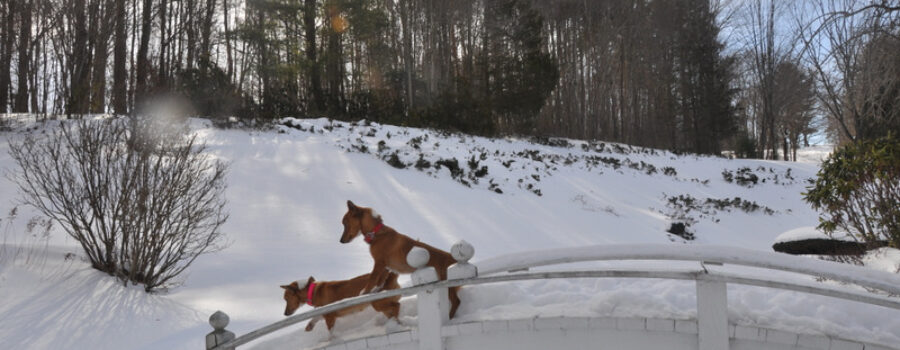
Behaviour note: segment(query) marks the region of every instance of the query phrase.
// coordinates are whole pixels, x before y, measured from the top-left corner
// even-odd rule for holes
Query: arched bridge
[[[604,245],[530,252],[498,257],[482,261],[477,266],[467,263],[475,252],[469,244],[460,241],[450,251],[459,262],[448,270],[448,280],[438,281],[434,269],[423,265],[428,261],[427,251],[414,249],[407,258],[416,269],[410,287],[354,297],[287,318],[238,337],[226,330],[228,316],[218,311],[209,319],[215,330],[206,336],[207,349],[234,349],[280,329],[342,308],[396,295],[417,295],[419,325],[411,330],[328,344],[324,349],[409,349],[432,350],[479,349],[616,349],[629,350],[658,349],[661,343],[668,350],[694,349],[707,350],[748,349],[900,350],[900,345],[874,344],[865,339],[845,339],[828,335],[795,333],[783,330],[728,324],[727,284],[736,284],[771,288],[825,296],[879,306],[900,317],[900,276],[857,266],[781,254],[721,246],[644,244],[634,245]],[[571,278],[640,278],[690,280],[696,281],[697,317],[691,320],[644,318],[576,317],[535,318],[454,323],[447,320],[447,287],[546,279],[567,279]],[[622,260],[688,261],[697,263],[696,267],[640,269],[609,268],[597,269],[571,269],[530,272],[534,268],[583,262]],[[801,279],[776,279],[723,268],[727,266],[739,266],[800,274],[840,282],[836,285]]]

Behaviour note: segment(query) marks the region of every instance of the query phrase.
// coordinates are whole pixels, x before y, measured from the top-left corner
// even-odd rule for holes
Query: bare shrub
[[[82,120],[65,123],[45,135],[29,134],[21,141],[10,141],[10,153],[19,168],[9,176],[19,187],[22,200],[55,221],[80,244],[93,267],[121,279],[124,283],[143,284],[146,291],[169,286],[199,255],[221,249],[223,236],[219,229],[227,219],[224,196],[226,165],[211,158],[195,136],[189,136],[183,123],[168,121],[161,122],[150,118]]]

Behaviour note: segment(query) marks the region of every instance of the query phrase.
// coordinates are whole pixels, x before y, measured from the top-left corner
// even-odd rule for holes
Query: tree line
[[[0,7],[0,112],[81,115],[87,113],[137,113],[156,96],[179,96],[192,104],[197,114],[214,117],[269,118],[297,116],[371,120],[400,125],[433,127],[487,135],[512,134],[600,139],[681,151],[716,154],[726,148],[746,157],[789,156],[807,136],[828,125],[837,140],[871,136],[897,125],[898,71],[898,4],[885,0],[860,5],[848,0],[811,0],[797,3],[760,0],[724,4],[714,0],[633,0],[627,1],[521,0],[5,0]],[[827,116],[827,123],[817,125],[817,116]]]

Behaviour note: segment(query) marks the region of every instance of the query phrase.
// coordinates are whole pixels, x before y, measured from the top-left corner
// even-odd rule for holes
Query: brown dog
[[[364,274],[349,280],[337,281],[317,281],[311,276],[303,286],[297,281],[279,287],[284,288],[284,300],[286,301],[285,316],[291,315],[304,303],[314,307],[322,306],[339,301],[343,299],[360,295],[370,278],[369,274]],[[399,305],[400,295],[371,302],[370,305],[377,311],[382,313],[389,319],[396,319],[399,313]],[[336,318],[363,310],[368,304],[360,304],[323,315],[329,332],[333,327]],[[383,289],[387,290],[400,288],[397,282],[397,274],[390,273],[386,278]],[[319,318],[314,318],[307,323],[306,331],[311,331]]]
[[[449,253],[420,242],[398,232],[388,226],[383,225],[381,216],[374,213],[372,208],[358,207],[352,201],[347,200],[348,210],[342,221],[344,230],[340,243],[348,243],[361,234],[370,246],[370,253],[374,260],[374,266],[365,287],[364,293],[377,291],[376,286],[381,286],[391,273],[412,273],[415,269],[408,265],[406,258],[412,247],[421,247],[429,251],[430,257],[427,265],[435,268],[440,279],[445,280],[447,276],[447,268],[457,262]],[[449,288],[448,293],[451,305],[448,317],[453,318],[459,305],[458,291],[459,287]]]

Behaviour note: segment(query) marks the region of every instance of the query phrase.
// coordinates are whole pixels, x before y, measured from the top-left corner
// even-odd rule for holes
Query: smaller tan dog
[[[284,291],[284,300],[286,301],[285,316],[290,316],[304,303],[314,307],[324,306],[347,298],[359,296],[369,280],[369,274],[364,274],[349,280],[335,281],[315,281],[314,277],[310,277],[302,286],[298,280],[287,285],[280,286]],[[397,319],[400,305],[399,301],[402,296],[396,296],[375,301],[368,304],[353,306],[323,315],[329,332],[333,328],[336,318],[361,311],[370,304],[376,311],[383,313],[389,319]],[[392,273],[383,286],[383,290],[396,289],[400,287],[397,281],[398,275]],[[316,317],[310,320],[305,331],[311,331],[320,317]]]

